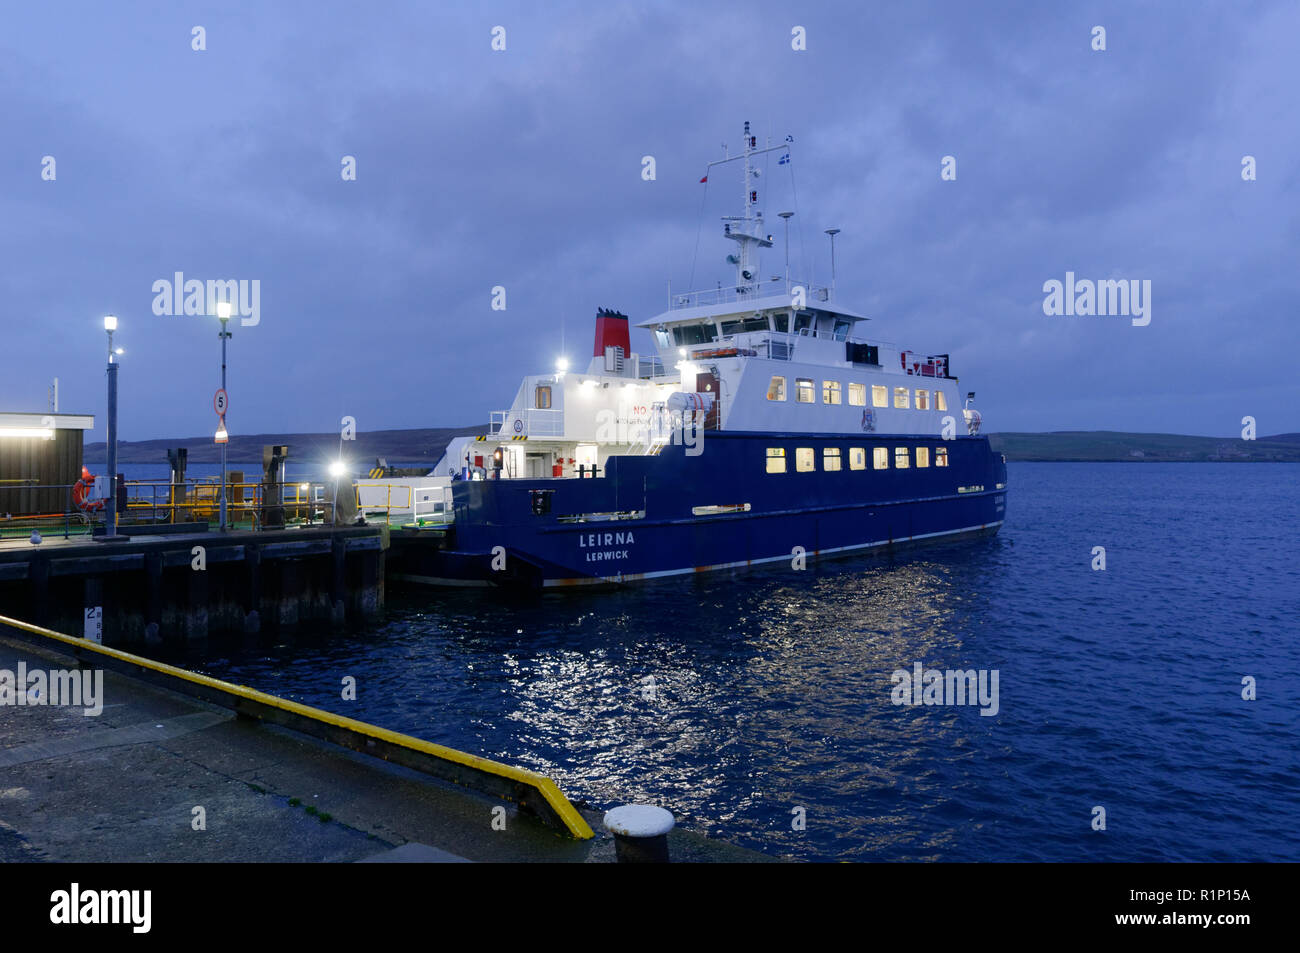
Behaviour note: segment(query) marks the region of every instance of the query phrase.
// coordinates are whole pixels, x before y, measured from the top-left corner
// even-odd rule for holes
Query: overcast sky
[[[1296,114],[1300,4],[1241,2],[709,4],[645,4],[268,3],[5,3],[0,21],[0,332],[0,411],[44,410],[49,380],[60,377],[62,411],[94,413],[103,440],[105,312],[120,316],[122,440],[210,433],[220,354],[214,318],[155,315],[153,282],[174,277],[260,281],[260,324],[235,327],[230,349],[231,431],[333,431],[347,414],[363,429],[477,424],[510,403],[522,374],[549,371],[561,349],[585,366],[597,306],[619,308],[638,322],[664,309],[667,291],[731,280],[718,216],[738,212],[739,177],[719,173],[700,186],[706,163],[739,146],[743,120],[774,142],[793,136],[793,161],[758,180],[767,217],[792,208],[791,269],[822,282],[830,276],[826,227],[837,226],[838,300],[872,317],[867,335],[927,353],[948,352],[963,390],[974,389],[988,430],[1104,429],[1238,435],[1243,415],[1257,417],[1260,435],[1300,430],[1296,377],[1300,122]],[[1151,281],[1151,324],[1136,328],[1127,317],[1045,316],[1043,283],[1075,276]],[[761,271],[782,272],[780,236]],[[493,286],[506,287],[506,311],[491,310]],[[956,180],[940,179],[943,156],[956,158]],[[343,156],[356,157],[356,181],[342,179]],[[1257,180],[1242,180],[1242,157],[1254,156]],[[792,50],[793,27],[805,28],[807,50]],[[656,179],[642,179],[642,156],[654,156]],[[505,27],[505,51],[492,50],[493,27]],[[1093,50],[1096,25],[1105,27],[1105,51]]]

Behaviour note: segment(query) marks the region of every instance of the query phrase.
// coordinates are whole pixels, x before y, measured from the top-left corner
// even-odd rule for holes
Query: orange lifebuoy
[[[103,499],[88,500],[87,497],[96,477],[83,465],[80,478],[72,489],[72,495],[73,501],[77,508],[84,512],[90,512],[102,510],[105,504]]]

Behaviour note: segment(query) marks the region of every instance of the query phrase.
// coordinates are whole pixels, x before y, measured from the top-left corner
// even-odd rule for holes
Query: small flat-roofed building
[[[84,432],[94,428],[94,416],[57,413],[0,413],[0,517],[65,512],[73,508],[70,486],[79,479],[82,465]]]

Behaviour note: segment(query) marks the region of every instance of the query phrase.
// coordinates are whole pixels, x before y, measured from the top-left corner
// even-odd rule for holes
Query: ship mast
[[[724,236],[739,243],[738,253],[727,257],[736,264],[736,289],[738,294],[753,294],[759,289],[759,249],[772,247],[772,238],[765,233],[762,213],[758,208],[758,191],[753,185],[758,173],[753,161],[755,156],[772,151],[788,150],[788,144],[758,149],[755,136],[751,133],[751,125],[747,120],[744,124],[744,150],[742,155],[730,157],[710,163],[710,167],[737,159],[744,159],[742,216],[724,216]]]

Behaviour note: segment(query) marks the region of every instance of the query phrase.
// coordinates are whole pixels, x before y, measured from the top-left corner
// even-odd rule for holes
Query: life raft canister
[[[74,486],[72,490],[73,502],[79,510],[86,512],[102,510],[105,504],[104,499],[97,499],[91,500],[87,499],[89,493],[95,482],[95,477],[84,464],[81,471],[81,477]]]

